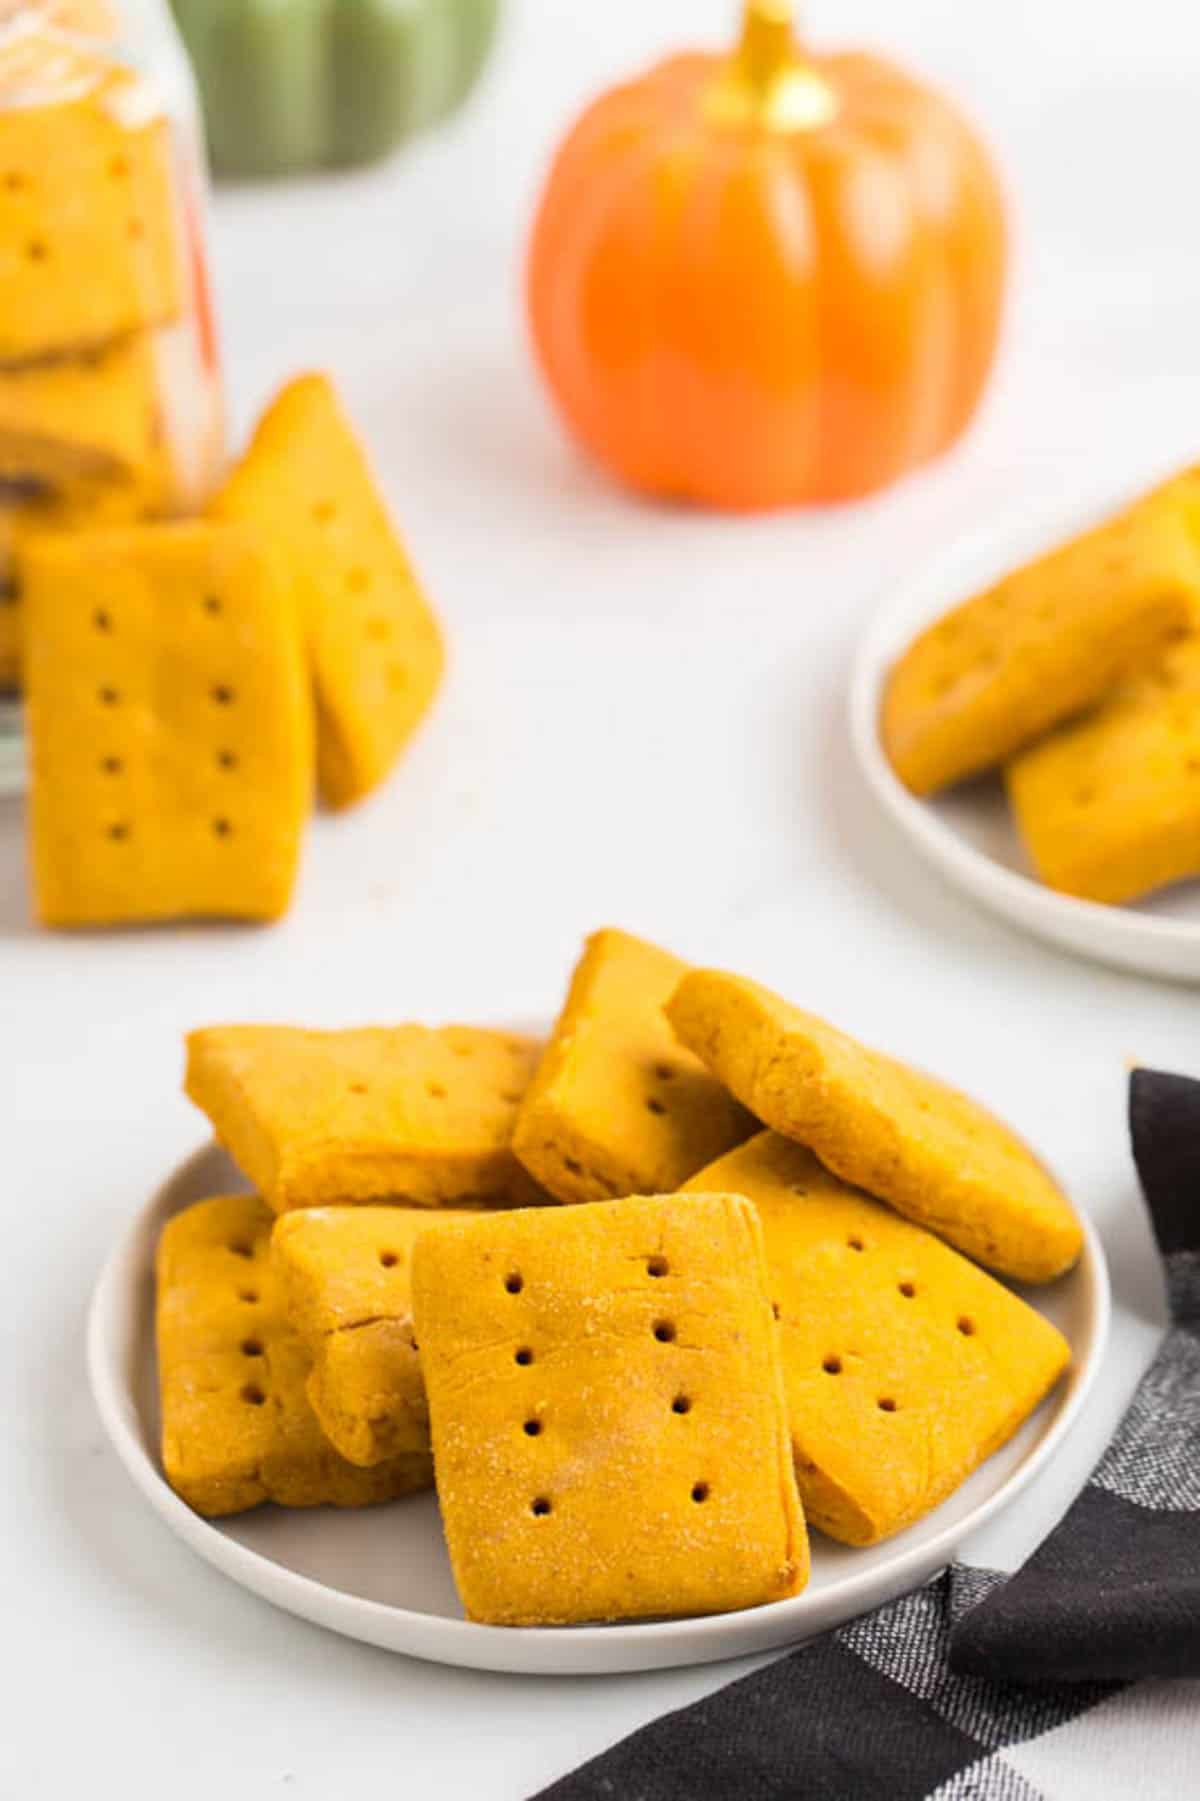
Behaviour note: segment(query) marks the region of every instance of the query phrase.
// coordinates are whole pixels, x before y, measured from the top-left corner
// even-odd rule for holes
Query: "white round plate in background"
[[[192,1201],[245,1186],[222,1152],[210,1146],[189,1159],[131,1221],[99,1277],[87,1327],[91,1388],[105,1429],[140,1494],[184,1542],[236,1582],[291,1613],[355,1639],[435,1661],[481,1669],[538,1674],[600,1674],[715,1661],[782,1647],[838,1624],[916,1586],[951,1560],[965,1537],[1010,1503],[1058,1450],[1079,1413],[1100,1361],[1108,1326],[1109,1294],[1103,1251],[1089,1225],[1081,1262],[1072,1273],[1047,1289],[1026,1291],[1026,1298],[1061,1328],[1073,1348],[1069,1376],[1013,1439],[926,1519],[884,1544],[856,1551],[814,1534],[811,1583],[802,1595],[761,1608],[698,1618],[562,1628],[503,1628],[470,1623],[461,1617],[433,1493],[363,1510],[291,1510],[269,1505],[233,1518],[209,1521],[194,1513],[168,1486],[159,1463],[154,1337],[153,1251],[165,1220]]]
[[[892,591],[872,623],[856,658],[850,689],[850,731],[855,758],[876,798],[916,851],[968,896],[1026,931],[1077,954],[1115,966],[1177,981],[1200,982],[1200,881],[1177,885],[1137,905],[1109,906],[1056,893],[1027,873],[1028,867],[997,776],[979,779],[926,801],[912,796],[895,775],[880,742],[878,723],[887,671],[921,628],[1013,568],[1098,521],[1147,484],[1114,484],[1075,505],[1061,504],[1032,518],[1025,513],[996,528],[960,540]]]

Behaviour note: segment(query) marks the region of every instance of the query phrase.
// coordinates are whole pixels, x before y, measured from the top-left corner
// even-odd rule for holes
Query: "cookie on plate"
[[[1126,683],[1094,711],[1041,741],[1007,765],[1006,783],[1013,814],[1038,877],[1050,887],[1070,895],[1114,905],[1135,900],[1172,883],[1200,875],[1200,638],[1177,645],[1156,668]]]
[[[518,1115],[514,1135],[515,1152],[549,1192],[565,1203],[595,1201],[633,1193],[672,1192],[691,1173],[748,1135],[755,1124],[695,1058],[679,1047],[662,1009],[688,967],[672,954],[622,931],[607,928],[590,936],[573,976],[567,999]]]
[[[1162,490],[1096,528],[1019,569],[962,604],[924,631],[897,661],[887,680],[881,719],[882,742],[898,776],[915,794],[924,795],[1002,763],[1048,730],[1101,699],[1120,680],[1154,664],[1172,640],[1188,631],[1200,594],[1200,559],[1182,507]]]
[[[541,1047],[517,1034],[455,1026],[432,1028],[420,1025],[323,1030],[271,1025],[225,1025],[194,1030],[187,1039],[186,1093],[208,1115],[216,1135],[274,1211],[341,1203],[399,1202],[436,1207],[471,1200],[525,1205],[545,1198],[511,1152],[512,1125]]]
[[[428,1409],[412,1317],[411,1270],[413,1248],[420,1233],[470,1216],[465,1210],[380,1207],[315,1207],[289,1212],[279,1217],[272,1237],[272,1255],[290,1324],[312,1361],[307,1396],[328,1439],[348,1461],[367,1468],[402,1452],[429,1452]]]
[[[750,1204],[735,1195],[627,1198],[597,1205],[496,1214],[421,1235],[412,1262],[414,1315],[428,1392],[439,1500],[457,1586],[469,1619],[520,1626],[705,1613],[757,1605],[795,1594],[808,1577],[807,1541],[794,1483],[774,1324],[766,1291],[760,1228]]]
[[[1083,1245],[1080,1224],[1070,1204],[1042,1164],[1015,1134],[977,1103],[941,1082],[861,1044],[815,1016],[802,1012],[752,981],[719,971],[697,970],[686,975],[666,1009],[678,1036],[767,1126],[809,1147],[834,1174],[874,1195],[992,1269],[1030,1283],[1050,1281],[1074,1264]]]
[[[1014,1433],[1060,1377],[1069,1359],[1069,1347],[1057,1329],[1005,1287],[925,1230],[837,1179],[807,1148],[767,1131],[697,1174],[687,1189],[735,1191],[752,1201],[762,1223],[770,1291],[779,1322],[781,1358],[799,1492],[809,1524],[850,1545],[872,1544],[908,1526],[941,1502]]]
[[[363,1471],[342,1459],[324,1437],[305,1395],[308,1358],[286,1321],[268,1250],[273,1216],[254,1195],[230,1195],[199,1202],[168,1221],[158,1246],[156,1323],[161,1397],[163,1466],[170,1484],[197,1512],[214,1517],[244,1511],[268,1500],[297,1508],[325,1504],[354,1508],[429,1487],[433,1470],[428,1455],[405,1455]]]

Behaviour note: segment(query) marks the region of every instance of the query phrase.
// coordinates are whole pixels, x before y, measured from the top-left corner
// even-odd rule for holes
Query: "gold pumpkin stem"
[[[745,0],[742,28],[737,54],[745,78],[765,93],[782,72],[795,64],[798,54],[793,25],[793,6],[790,0]]]
[[[796,43],[793,0],[745,0],[740,40],[734,53],[721,71],[710,92],[707,111],[715,124],[758,127],[776,131],[806,130],[829,121],[836,109],[832,91]]]

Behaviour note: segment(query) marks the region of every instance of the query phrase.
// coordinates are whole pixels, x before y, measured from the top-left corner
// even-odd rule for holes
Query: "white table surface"
[[[242,428],[278,379],[306,364],[334,370],[365,433],[453,642],[453,672],[435,717],[386,791],[351,816],[316,821],[293,914],[274,930],[170,930],[106,938],[44,935],[27,918],[20,804],[0,805],[0,1047],[6,1079],[0,1548],[5,1618],[0,1793],[192,1798],[403,1795],[514,1801],[645,1720],[727,1681],[737,1666],[622,1678],[533,1682],[424,1666],[325,1635],[245,1595],[188,1554],[143,1507],[102,1439],[83,1381],[82,1322],[88,1292],[117,1226],[205,1131],[179,1093],[181,1032],[203,1020],[466,1019],[551,1014],[584,931],[610,921],[764,978],[801,1002],[975,1090],[1041,1147],[1104,1229],[1119,1303],[1102,1389],[1067,1456],[973,1554],[1012,1564],[1048,1529],[1093,1460],[1157,1339],[1163,1303],[1127,1150],[1123,1092],[1129,1060],[1200,1071],[1197,995],[1068,961],[977,915],[917,866],[871,807],[848,762],[842,692],[855,639],[890,575],[1003,508],[1078,484],[1119,453],[1148,474],[1200,448],[1200,265],[1190,171],[1200,165],[1200,22],[1174,0],[1146,0],[1137,8],[1002,0],[825,0],[810,12],[827,37],[883,43],[960,92],[988,123],[1020,202],[1020,268],[1005,353],[984,418],[955,459],[871,505],[823,516],[734,521],[639,505],[614,492],[565,450],[531,372],[520,323],[517,257],[542,158],[586,92],[675,42],[719,37],[731,0],[607,0],[603,6],[512,0],[504,46],[470,116],[379,172],[288,186],[224,190],[215,207],[215,251],[236,419]]]

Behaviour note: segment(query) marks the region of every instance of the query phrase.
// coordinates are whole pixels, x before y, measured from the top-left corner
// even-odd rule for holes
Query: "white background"
[[[453,642],[453,672],[435,717],[387,790],[351,817],[317,820],[294,912],[281,927],[56,938],[28,923],[19,804],[0,805],[0,1048],[7,1091],[0,1301],[0,1559],[4,1624],[0,1793],[192,1798],[395,1794],[514,1801],[637,1724],[726,1680],[732,1668],[554,1683],[454,1672],[345,1643],[254,1601],[190,1556],[144,1508],[103,1442],[83,1382],[82,1321],[90,1284],[119,1224],[205,1131],[179,1094],[181,1031],[203,1020],[465,1019],[552,1014],[584,931],[613,921],[764,978],[801,1002],[973,1089],[1030,1136],[1104,1227],[1120,1305],[1103,1389],[1066,1462],[976,1554],[1011,1562],[1043,1533],[1094,1456],[1155,1341],[1161,1294],[1127,1154],[1123,1088],[1130,1058],[1200,1073],[1195,994],[1103,972],[1020,940],[938,887],[876,816],[847,762],[842,693],[855,639],[892,576],[1003,509],[1088,486],[1097,465],[1151,473],[1200,449],[1200,275],[1195,172],[1200,166],[1200,23],[1180,2],[849,0],[809,8],[816,36],[883,45],[956,90],[984,121],[1009,175],[1019,214],[1019,273],[1003,360],[984,418],[954,460],[866,507],[823,516],[734,521],[639,505],[614,492],[565,450],[529,368],[519,307],[519,251],[544,156],[585,94],[674,44],[722,37],[733,0],[511,1],[504,43],[468,117],[377,172],[288,186],[226,189],[216,203],[214,250],[238,430],[282,377],[309,364],[334,371],[364,432]]]

